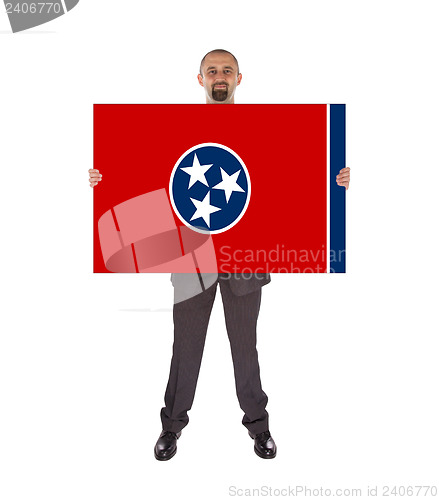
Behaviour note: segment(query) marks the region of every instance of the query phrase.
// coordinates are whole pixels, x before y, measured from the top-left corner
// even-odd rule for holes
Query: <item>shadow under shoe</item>
[[[181,431],[177,433],[163,430],[160,435],[156,444],[154,448],[154,455],[157,460],[164,461],[171,459],[175,455],[177,451],[177,440],[181,435]]]

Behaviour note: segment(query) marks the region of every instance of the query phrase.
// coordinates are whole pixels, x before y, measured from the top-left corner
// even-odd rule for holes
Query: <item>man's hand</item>
[[[348,167],[341,169],[339,173],[336,177],[336,181],[339,186],[345,186],[346,190],[349,188],[350,176],[350,169],[351,168]]]
[[[90,177],[89,179],[90,185],[91,187],[95,187],[102,178],[102,174],[99,173],[99,170],[95,169],[89,169],[89,173]]]

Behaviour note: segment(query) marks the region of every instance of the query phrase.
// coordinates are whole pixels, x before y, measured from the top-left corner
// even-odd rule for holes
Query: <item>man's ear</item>
[[[239,85],[241,83],[242,75],[240,72],[238,75],[237,81],[237,85]]]
[[[203,76],[202,78],[201,74],[197,74],[199,75],[197,76],[199,84],[204,87],[203,80]]]

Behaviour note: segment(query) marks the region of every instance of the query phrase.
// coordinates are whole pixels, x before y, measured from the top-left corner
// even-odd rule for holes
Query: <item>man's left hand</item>
[[[345,186],[346,190],[349,188],[350,176],[350,169],[351,168],[348,167],[341,169],[339,173],[336,177],[336,181],[339,186]]]

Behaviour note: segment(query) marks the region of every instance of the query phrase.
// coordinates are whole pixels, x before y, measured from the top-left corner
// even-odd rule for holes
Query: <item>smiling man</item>
[[[200,276],[200,281],[203,291],[182,301],[175,301],[173,310],[174,334],[173,352],[168,383],[165,394],[165,405],[161,410],[162,431],[154,448],[155,459],[163,461],[171,459],[177,451],[177,442],[183,429],[189,422],[188,411],[192,408],[202,358],[208,325],[218,286],[222,297],[227,332],[230,343],[234,369],[236,393],[244,416],[242,421],[254,443],[254,451],[261,458],[270,459],[276,456],[277,449],[269,430],[267,407],[268,398],[261,385],[256,339],[256,330],[261,301],[261,288],[270,282],[270,274],[241,275],[237,274],[219,274],[205,286]],[[210,52],[202,59],[198,76],[199,84],[205,89],[206,104],[234,104],[235,89],[243,80],[235,56],[226,50],[218,49]],[[218,400],[218,405],[211,409],[211,420],[207,423],[212,432],[233,448],[233,443],[229,443],[223,427],[226,420],[224,410]],[[337,176],[337,184],[349,188],[350,169],[344,167]],[[173,275],[172,281],[175,289],[187,286],[187,278],[193,279],[193,275]],[[98,170],[90,169],[90,185],[94,188],[103,177]],[[211,451],[211,442],[200,445],[200,456],[204,456]]]
[[[239,72],[239,66],[237,60],[231,53],[221,50],[216,50],[207,54],[200,63],[200,72],[198,76],[198,80],[201,86],[205,87],[206,99],[206,104],[234,104],[234,96],[236,88],[241,82],[242,76]]]

